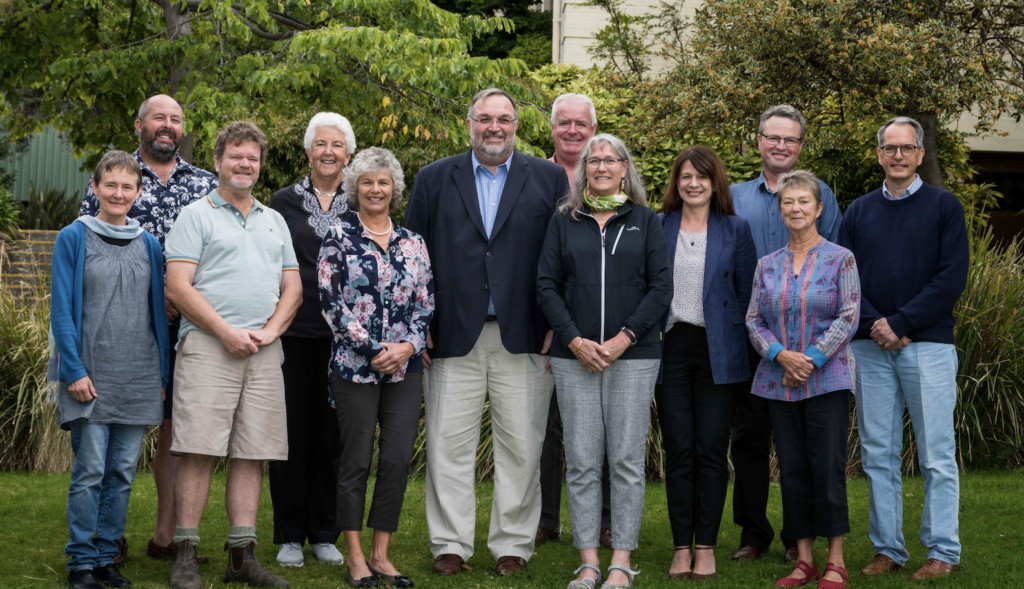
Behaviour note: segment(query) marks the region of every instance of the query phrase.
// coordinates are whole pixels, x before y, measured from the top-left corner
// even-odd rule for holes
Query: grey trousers
[[[617,360],[601,373],[590,373],[576,360],[551,358],[551,367],[555,380],[557,398],[562,419],[567,471],[567,495],[574,545],[579,550],[597,548],[599,543],[602,497],[602,469],[606,454],[610,474],[612,547],[618,550],[635,550],[637,546],[644,505],[646,440],[650,425],[650,409],[660,364],[660,359]]]

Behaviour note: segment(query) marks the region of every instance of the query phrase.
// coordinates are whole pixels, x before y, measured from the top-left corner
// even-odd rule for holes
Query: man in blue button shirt
[[[763,165],[762,172],[756,179],[733,185],[731,189],[736,214],[746,219],[750,226],[758,258],[784,248],[789,240],[789,232],[783,223],[775,191],[780,177],[794,170],[804,143],[807,122],[800,111],[788,104],[769,107],[760,117],[757,142]],[[733,556],[733,560],[755,560],[766,551],[775,536],[766,515],[769,486],[769,451],[771,436],[770,422],[763,417],[767,414],[767,403],[762,399],[750,394],[747,386],[735,399],[731,456],[735,471],[733,503],[734,522],[742,528],[739,551]],[[823,211],[817,222],[818,233],[829,241],[836,242],[842,217],[833,191],[819,179]],[[797,562],[795,540],[786,537],[784,529],[780,535],[786,548],[784,563]],[[750,347],[751,374],[755,374],[760,358]]]

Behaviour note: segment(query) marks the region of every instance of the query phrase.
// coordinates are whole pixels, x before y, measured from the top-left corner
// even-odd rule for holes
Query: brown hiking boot
[[[229,552],[229,559],[224,579],[225,583],[235,582],[240,583],[247,583],[251,586],[258,587],[277,587],[290,588],[290,583],[274,575],[265,569],[256,559],[254,554],[255,540],[244,547],[238,548],[231,548],[225,542],[225,550]]]
[[[172,589],[203,589],[196,559],[196,550],[189,540],[185,540],[178,548],[172,567],[170,577],[170,585]]]

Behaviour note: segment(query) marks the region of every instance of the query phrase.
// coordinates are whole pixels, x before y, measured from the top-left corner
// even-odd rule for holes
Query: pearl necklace
[[[376,232],[370,229],[363,221],[360,215],[357,214],[358,219],[365,230],[373,235],[378,236],[388,236],[392,233],[393,229],[393,223],[390,217],[388,218],[389,222],[389,227],[386,231],[382,232]]]
[[[325,198],[333,198],[337,195],[337,191],[329,193],[325,193],[321,191],[311,184],[313,191],[319,196]]]

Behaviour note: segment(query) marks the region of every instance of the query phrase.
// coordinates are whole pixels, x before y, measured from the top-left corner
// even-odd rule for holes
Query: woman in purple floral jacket
[[[412,587],[412,581],[400,574],[388,558],[390,536],[396,531],[404,495],[409,463],[418,429],[421,401],[422,352],[434,307],[432,273],[424,239],[394,222],[388,213],[398,207],[405,178],[396,157],[386,149],[371,147],[356,155],[344,172],[345,192],[350,196],[351,213],[326,233],[319,256],[318,277],[322,312],[334,334],[330,367],[332,392],[336,406],[341,438],[337,488],[337,527],[343,531],[348,551],[346,582],[355,587],[376,587],[379,576],[395,587]],[[375,530],[370,557],[366,560],[360,545],[367,481],[373,454],[373,443],[378,423],[380,431],[377,479],[367,525]]]

